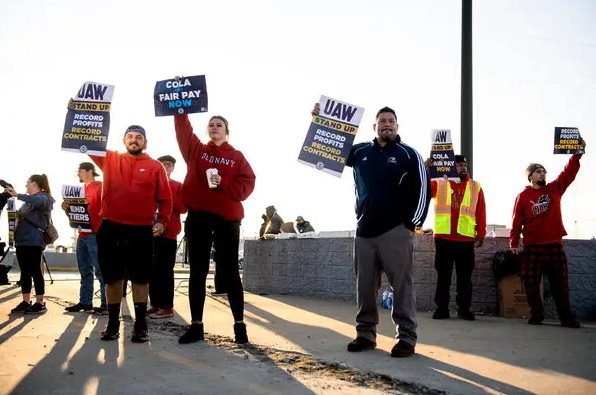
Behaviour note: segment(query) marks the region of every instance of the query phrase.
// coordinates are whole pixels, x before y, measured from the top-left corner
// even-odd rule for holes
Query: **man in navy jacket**
[[[413,243],[416,227],[422,226],[428,211],[430,199],[430,182],[423,159],[416,150],[402,142],[398,133],[398,125],[395,111],[386,106],[378,111],[373,127],[378,136],[372,141],[353,145],[346,164],[353,168],[356,190],[356,202],[357,226],[354,254],[354,263],[357,281],[357,308],[356,325],[357,337],[346,347],[351,353],[375,348],[378,319],[377,294],[381,284],[381,276],[384,271],[393,290],[393,301],[392,318],[396,326],[398,341],[391,351],[391,357],[408,357],[414,353],[417,339],[416,304],[413,282]],[[319,114],[319,105],[315,104],[313,114]]]

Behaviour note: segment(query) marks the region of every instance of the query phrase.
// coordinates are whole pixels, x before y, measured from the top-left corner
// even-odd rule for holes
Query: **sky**
[[[208,117],[220,113],[230,122],[230,144],[244,153],[257,177],[255,191],[244,203],[245,215],[242,226],[244,237],[257,234],[265,206],[274,204],[285,221],[292,221],[299,215],[310,221],[317,231],[355,230],[354,185],[351,169],[347,168],[339,179],[296,162],[311,119],[309,113],[321,94],[366,108],[355,142],[369,141],[376,136],[372,128],[376,111],[386,105],[396,109],[401,140],[417,149],[425,159],[430,153],[432,129],[450,129],[456,153],[460,150],[460,76],[461,0],[389,0],[367,1],[346,0],[283,2],[268,0],[143,1],[0,0],[0,134],[1,140],[0,175],[22,192],[30,174],[46,173],[59,204],[62,184],[77,184],[76,169],[87,156],[60,150],[67,104],[86,80],[115,85],[108,148],[123,151],[122,136],[127,126],[140,123],[147,131],[147,153],[156,158],[167,153],[179,159],[172,178],[182,181],[187,171],[177,146],[171,117],[154,117],[153,92],[155,82],[176,76],[206,75],[210,112],[189,115],[196,134],[205,141]],[[570,238],[591,238],[596,235],[596,206],[589,203],[596,195],[593,179],[596,163],[593,154],[596,94],[596,2],[589,0],[505,0],[473,2],[474,178],[482,184],[486,199],[488,223],[509,226],[515,197],[528,184],[523,171],[530,162],[540,162],[547,168],[550,181],[562,170],[570,155],[553,155],[554,126],[578,127],[587,144],[579,175],[563,197],[563,218]],[[56,204],[53,219],[61,233],[59,244],[70,244],[67,219]],[[6,214],[0,219],[0,237],[6,238]],[[432,205],[424,227],[433,228]]]

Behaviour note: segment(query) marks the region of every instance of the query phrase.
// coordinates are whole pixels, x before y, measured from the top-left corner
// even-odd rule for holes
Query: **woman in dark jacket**
[[[6,192],[24,202],[17,212],[17,223],[15,231],[15,241],[17,258],[21,272],[20,282],[23,301],[18,306],[11,310],[12,313],[41,314],[47,311],[44,300],[45,287],[41,264],[42,253],[45,248],[43,237],[43,232],[48,225],[50,220],[54,199],[52,198],[47,176],[34,174],[26,182],[26,194],[19,194],[11,187],[6,188]],[[32,278],[35,287],[36,297],[36,302],[32,305],[31,298]]]

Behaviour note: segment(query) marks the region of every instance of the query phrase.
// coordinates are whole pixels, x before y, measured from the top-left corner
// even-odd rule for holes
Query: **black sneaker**
[[[43,314],[47,312],[47,309],[45,303],[42,303],[36,302],[27,309],[24,313],[25,314]]]
[[[468,309],[459,309],[457,314],[458,318],[465,320],[471,321],[475,320],[475,314]]]
[[[90,304],[85,304],[77,303],[77,304],[70,306],[66,307],[64,311],[71,312],[78,312],[82,311],[87,312],[92,312],[94,307]]]
[[[580,323],[577,319],[573,318],[575,319],[563,320],[561,322],[561,326],[571,328],[581,328],[581,324]]]
[[[544,317],[542,316],[530,316],[530,317],[527,322],[531,325],[542,325],[542,324]]]
[[[108,341],[115,340],[119,338],[119,328],[120,324],[119,322],[113,323],[109,322],[108,320],[108,324],[102,332],[101,340]]]
[[[148,341],[149,339],[148,333],[147,329],[140,329],[138,330],[134,330],[132,335],[131,340],[134,343],[144,343]]]
[[[204,328],[202,323],[192,323],[184,334],[178,340],[179,344],[186,344],[193,343],[199,341],[204,341]]]
[[[376,347],[376,342],[375,342],[363,337],[357,337],[356,339],[349,343],[348,342],[347,351],[352,352],[359,352],[368,350],[373,349]]]
[[[239,323],[234,323],[235,343],[240,344],[245,344],[249,342],[247,335],[246,326],[243,322],[237,322]]]
[[[448,309],[446,308],[437,308],[434,312],[432,316],[433,319],[449,319],[450,317],[450,313]]]
[[[391,357],[398,358],[410,357],[411,356],[415,353],[415,346],[408,343],[404,341],[400,340],[394,346],[391,351]]]
[[[23,313],[28,310],[31,306],[31,302],[21,301],[16,307],[11,310],[11,313]]]

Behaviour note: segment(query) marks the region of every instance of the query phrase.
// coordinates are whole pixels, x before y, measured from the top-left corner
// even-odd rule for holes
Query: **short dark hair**
[[[377,112],[375,119],[379,119],[378,118],[381,113],[392,113],[395,117],[397,121],[397,116],[395,111],[392,109],[386,106],[382,108]]]
[[[166,161],[171,162],[174,164],[176,163],[176,159],[173,156],[169,155],[164,155],[160,157],[157,160],[162,163]]]

